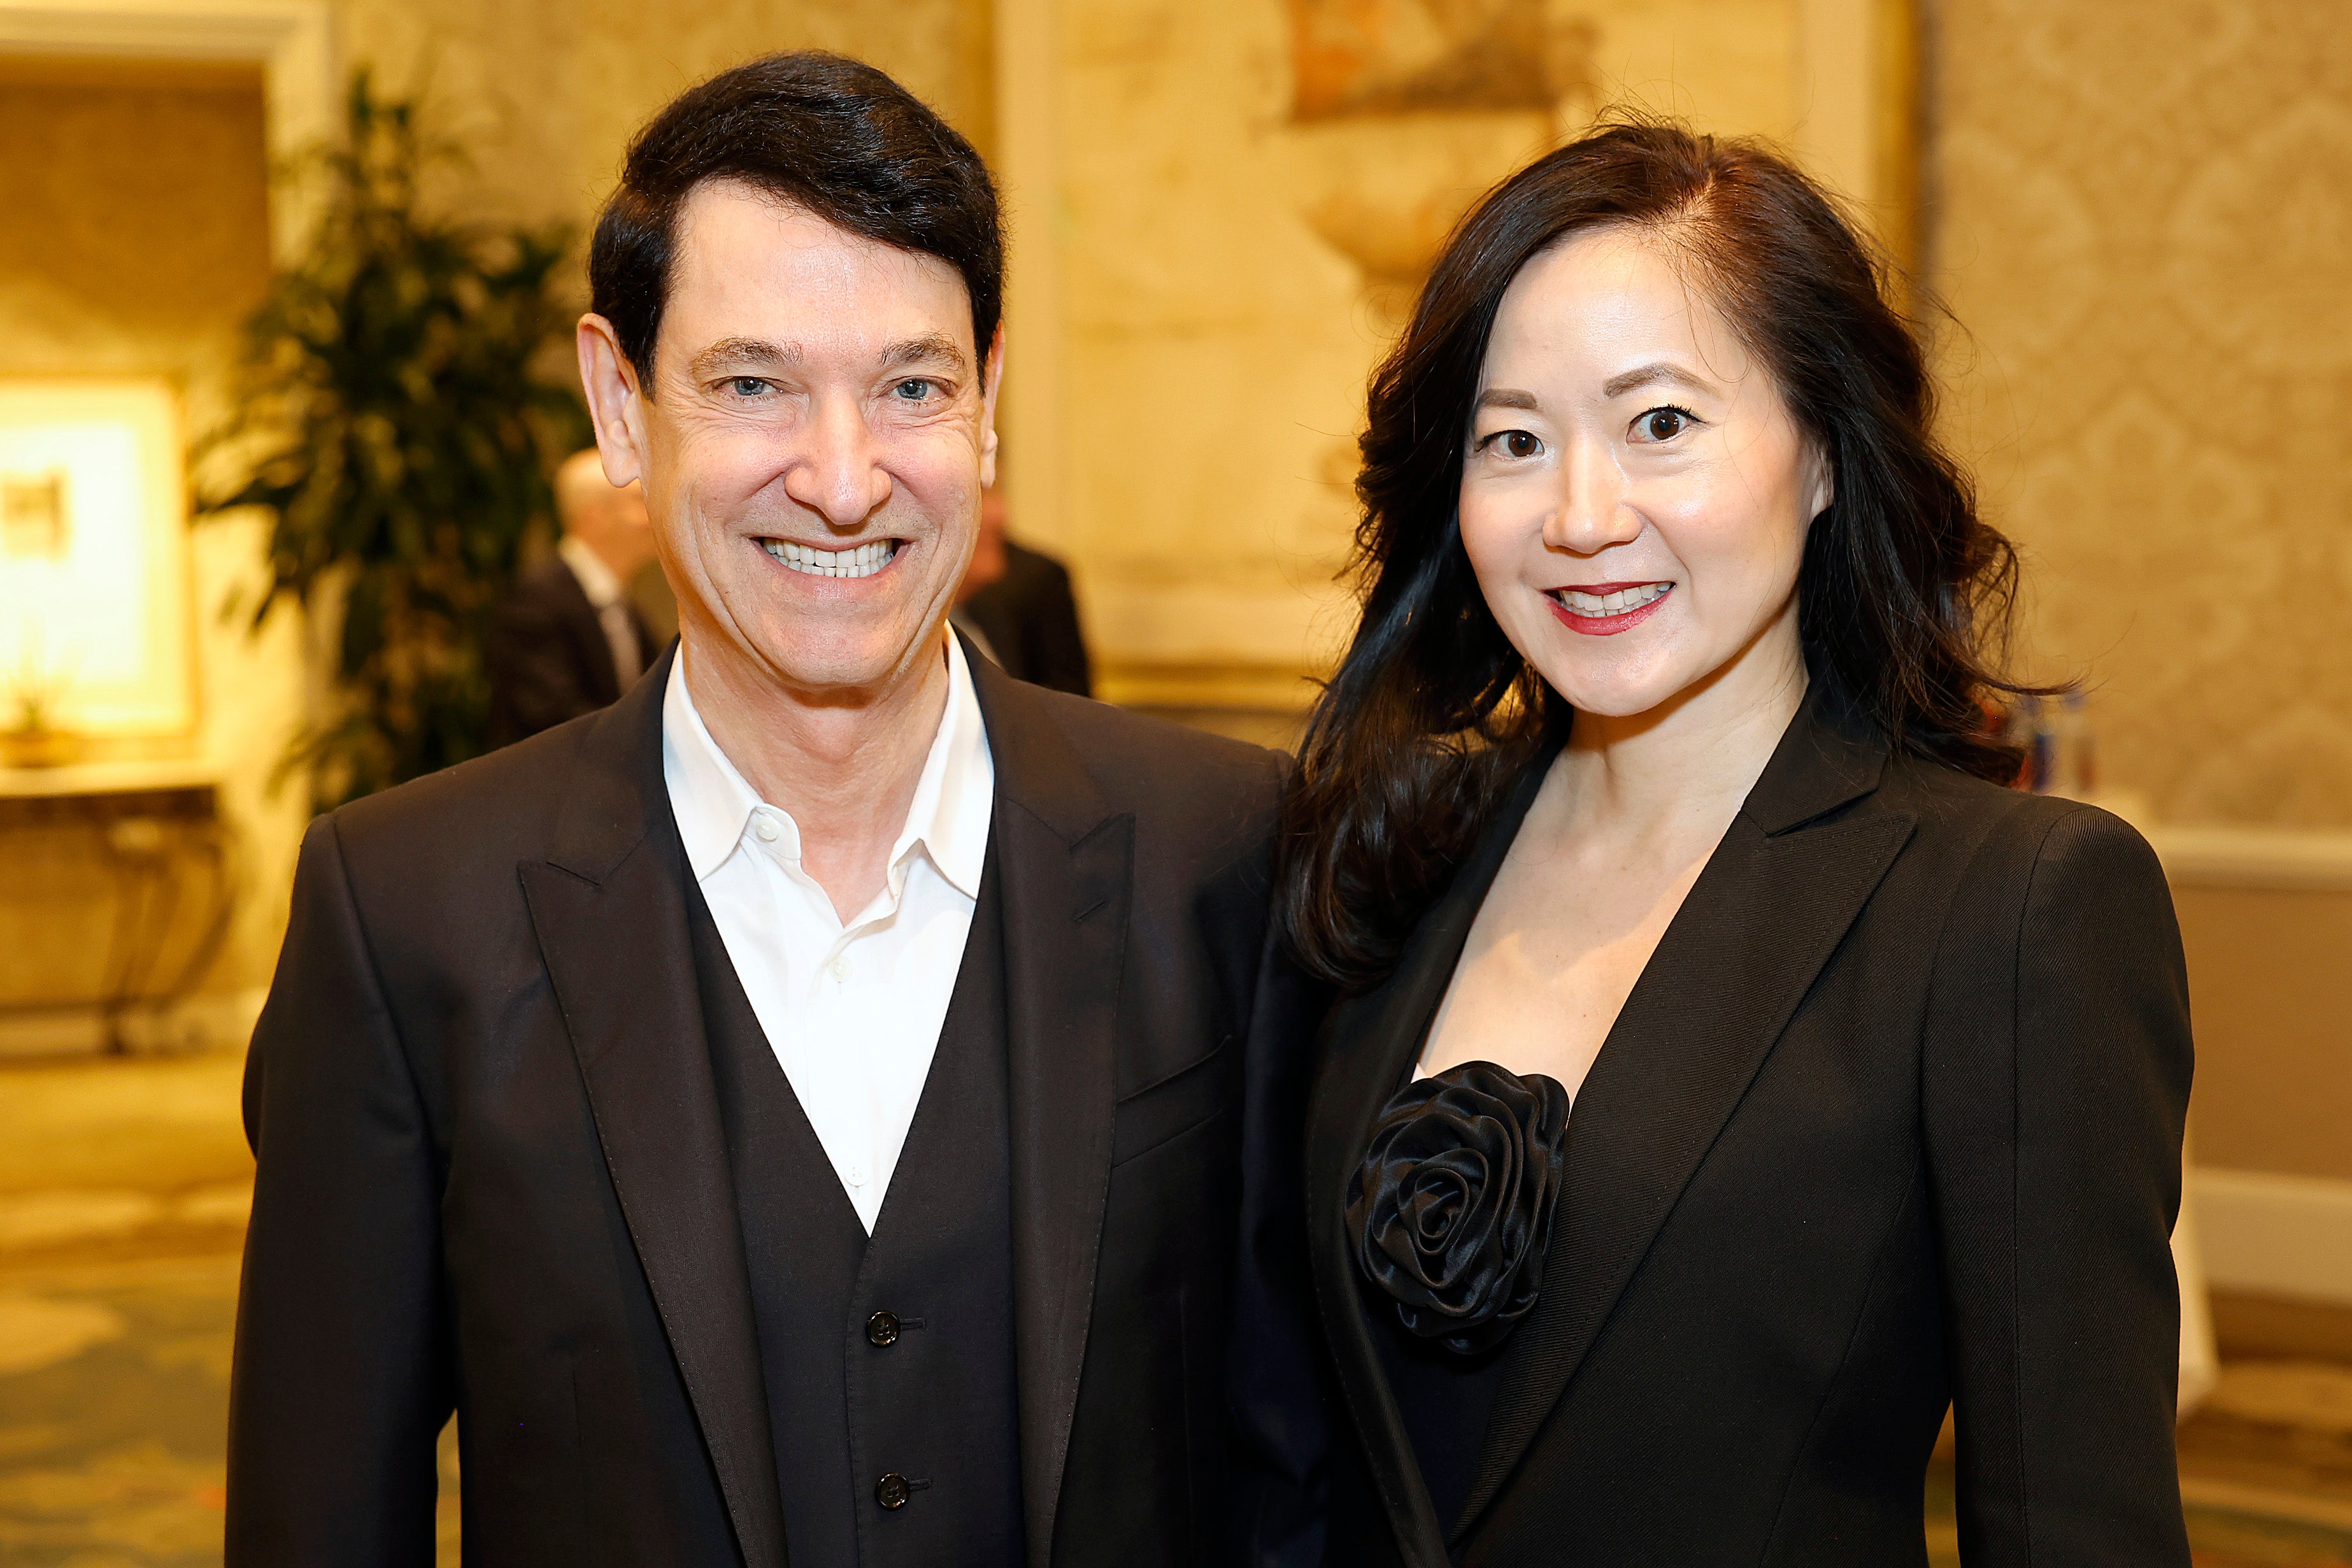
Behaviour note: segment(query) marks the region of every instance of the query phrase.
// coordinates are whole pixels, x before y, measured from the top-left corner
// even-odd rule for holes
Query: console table
[[[242,869],[236,839],[220,809],[218,771],[199,761],[91,763],[50,768],[0,768],[0,1026],[18,1050],[72,1049],[94,1039],[100,1048],[120,1052],[131,1047],[127,1026],[185,996],[216,957],[228,929]]]

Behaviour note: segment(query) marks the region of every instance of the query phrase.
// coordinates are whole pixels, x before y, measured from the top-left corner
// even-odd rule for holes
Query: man
[[[627,600],[627,584],[656,554],[654,532],[640,486],[614,487],[605,477],[597,450],[572,454],[557,470],[554,489],[562,531],[554,559],[524,570],[499,607],[488,641],[488,670],[491,689],[490,742],[501,746],[610,704],[642,673],[653,651],[651,634]]]
[[[1053,556],[1018,544],[1006,534],[1006,507],[1000,491],[992,487],[982,496],[978,537],[951,620],[1014,679],[1083,696],[1092,696],[1091,665],[1067,569]]]
[[[429,1563],[436,1430],[458,1411],[469,1563],[1190,1564],[1216,1558],[1225,1487],[1224,1373],[1242,1212],[1275,1213],[1252,1173],[1293,1131],[1260,977],[1276,757],[1011,681],[944,633],[996,444],[1001,256],[993,188],[967,142],[878,71],[829,56],[755,60],[688,91],[640,132],[595,235],[579,353],[607,477],[645,489],[684,637],[614,707],[320,819],[305,840],[288,941],[247,1068],[247,1120],[258,1163],[234,1373],[227,1537],[230,1564]],[[1247,1250],[1268,1255],[1279,1220],[1259,1219]]]

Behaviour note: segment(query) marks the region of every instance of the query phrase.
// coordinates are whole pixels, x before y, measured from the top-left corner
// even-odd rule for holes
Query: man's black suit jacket
[[[491,693],[488,743],[503,746],[613,703],[622,694],[612,652],[595,607],[569,565],[559,557],[525,568],[498,608],[487,640],[486,665]],[[650,660],[656,649],[644,621],[632,607],[629,612],[643,658]]]
[[[434,1558],[435,1436],[454,1406],[463,1439],[463,1528],[469,1563],[783,1563],[783,1521],[744,1259],[688,944],[688,878],[659,765],[665,658],[615,707],[477,761],[347,806],[312,825],[299,863],[290,929],[248,1063],[245,1116],[259,1163],[233,1371],[226,1561],[231,1564],[429,1564]],[[1021,684],[971,659],[998,780],[993,822],[1005,931],[1020,1463],[1030,1563],[1192,1564],[1213,1557],[1226,1488],[1225,1365],[1241,1214],[1295,1213],[1295,1193],[1244,1192],[1297,1123],[1267,1114],[1297,1025],[1265,1017],[1287,988],[1261,979],[1277,755]]]

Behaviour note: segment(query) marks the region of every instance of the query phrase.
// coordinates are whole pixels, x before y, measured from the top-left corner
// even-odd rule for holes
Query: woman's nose
[[[880,451],[859,410],[847,399],[829,399],[820,405],[814,418],[804,426],[806,446],[785,473],[784,485],[788,497],[821,514],[831,528],[853,531],[889,499],[894,484],[880,460]]]
[[[1610,455],[1582,443],[1570,446],[1558,470],[1559,488],[1542,527],[1542,539],[1549,548],[1588,556],[1610,546],[1628,542],[1640,534],[1643,524],[1638,513],[1629,505],[1622,473]]]

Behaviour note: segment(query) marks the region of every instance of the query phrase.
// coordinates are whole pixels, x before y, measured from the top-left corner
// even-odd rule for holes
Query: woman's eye
[[[1638,443],[1653,444],[1668,441],[1684,433],[1696,420],[1687,410],[1673,407],[1660,407],[1646,412],[1634,420],[1630,438]]]
[[[1511,458],[1522,459],[1539,456],[1543,449],[1542,441],[1531,433],[1521,429],[1512,429],[1496,433],[1485,438],[1481,445]]]

